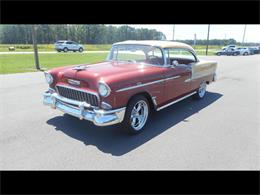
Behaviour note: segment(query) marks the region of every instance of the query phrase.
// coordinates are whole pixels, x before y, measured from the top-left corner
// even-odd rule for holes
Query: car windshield
[[[124,44],[119,44],[113,46],[108,56],[108,60],[119,61],[124,61],[136,63],[142,63],[156,65],[162,65],[164,64],[164,60],[162,51],[160,48],[151,46],[144,45]]]

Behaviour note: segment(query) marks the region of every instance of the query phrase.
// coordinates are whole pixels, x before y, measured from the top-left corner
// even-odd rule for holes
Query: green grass
[[[41,68],[48,69],[56,67],[68,65],[72,65],[86,63],[92,63],[104,61],[106,59],[107,53],[93,53],[89,54],[83,53],[57,53],[53,54],[39,54],[39,56]],[[18,73],[27,72],[31,72],[36,71],[34,63],[34,55],[32,54],[1,54],[0,57],[0,74]]]
[[[0,44],[0,52],[6,52],[10,51],[7,49],[10,47],[15,47],[15,51],[33,51],[33,46],[29,44]],[[111,44],[94,44],[96,45],[89,44],[85,44],[84,47],[86,51],[105,51],[110,50],[111,46]],[[54,44],[38,44],[38,50],[41,51],[55,51],[54,48]]]
[[[43,54],[39,54],[41,68],[48,69],[61,66],[78,64],[87,63],[93,63],[102,61],[106,59],[107,53],[75,53],[63,53]],[[18,73],[25,72],[31,72],[36,71],[34,63],[34,54],[0,54],[0,74]],[[97,50],[109,50],[104,48],[104,44],[103,46],[99,45],[88,45],[91,47],[92,51]],[[197,52],[198,55],[205,55],[205,50],[198,49]],[[208,55],[214,55],[214,49],[210,48]]]
[[[29,44],[0,44],[0,52],[6,52],[10,51],[7,49],[10,47],[15,47],[15,51],[33,51],[33,46]],[[84,44],[85,50],[88,51],[109,51],[112,45],[110,44]],[[54,44],[38,44],[38,50],[41,51],[54,51]],[[214,45],[209,45],[209,50],[218,50],[222,48],[224,46]],[[207,46],[203,45],[197,45],[195,46],[191,46],[196,50],[205,50]],[[24,48],[26,49],[21,49]]]

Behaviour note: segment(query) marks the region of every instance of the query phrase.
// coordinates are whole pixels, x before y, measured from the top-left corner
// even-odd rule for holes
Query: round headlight
[[[45,77],[46,81],[48,84],[52,84],[53,80],[53,78],[51,74],[47,72],[45,72]]]
[[[99,87],[98,90],[100,95],[104,97],[107,97],[110,93],[110,89],[107,84],[103,83],[99,83]]]

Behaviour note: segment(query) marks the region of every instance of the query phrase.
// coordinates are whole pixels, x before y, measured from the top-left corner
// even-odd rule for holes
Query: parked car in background
[[[258,54],[259,52],[259,48],[257,47],[252,47],[250,48],[252,55],[254,54]]]
[[[224,48],[221,50],[216,52],[216,55],[221,56],[221,55],[225,55],[230,56],[231,55],[235,56],[240,55],[240,51],[235,48],[231,47],[229,48]]]
[[[249,55],[250,53],[250,51],[248,47],[240,47],[236,49],[240,52],[240,55]]]
[[[83,52],[84,50],[84,49],[83,45],[80,44],[73,41],[61,40],[62,41],[57,41],[55,44],[55,49],[59,52],[63,51],[66,52],[70,51],[77,52],[75,51]]]
[[[257,51],[255,48],[251,47],[248,48],[250,52],[250,55],[254,55]]]
[[[96,126],[106,126],[120,123],[127,132],[135,134],[143,130],[149,118],[152,111],[159,111],[188,97],[192,96],[196,99],[202,99],[206,94],[206,85],[216,80],[216,74],[217,62],[213,61],[200,60],[191,46],[183,43],[168,41],[126,41],[113,44],[106,61],[100,63],[79,65],[56,68],[44,73],[49,89],[43,94],[43,103],[73,116],[93,122]]]
[[[223,49],[236,48],[236,45],[228,45],[222,48]]]

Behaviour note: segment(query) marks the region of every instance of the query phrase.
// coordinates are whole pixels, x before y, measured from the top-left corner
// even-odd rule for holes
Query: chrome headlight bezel
[[[46,72],[44,72],[45,78],[46,81],[49,85],[53,83],[53,79],[54,80],[52,75],[50,73]]]
[[[111,90],[109,86],[104,82],[99,82],[98,85],[98,92],[100,96],[105,97],[109,96],[111,92]]]

